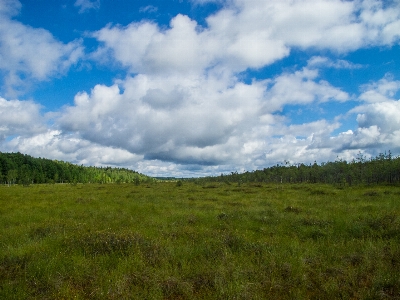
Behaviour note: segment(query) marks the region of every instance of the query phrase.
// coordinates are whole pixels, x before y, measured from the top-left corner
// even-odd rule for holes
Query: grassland
[[[209,183],[205,185],[184,182],[181,187],[172,182],[138,186],[126,184],[47,185],[0,187],[0,299],[400,299],[400,187],[388,186],[359,187],[339,189],[326,185],[266,185]]]

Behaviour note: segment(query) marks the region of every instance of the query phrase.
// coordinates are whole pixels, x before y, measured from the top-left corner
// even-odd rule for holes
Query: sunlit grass
[[[383,186],[338,189],[327,185],[296,185],[208,184],[203,186],[185,182],[180,186],[173,182],[137,186],[128,184],[90,185],[48,185],[0,187],[0,299],[7,299],[171,299],[388,299],[400,297],[400,188]]]

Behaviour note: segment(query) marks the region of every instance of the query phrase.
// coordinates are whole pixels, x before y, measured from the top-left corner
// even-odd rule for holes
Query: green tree
[[[7,174],[7,181],[9,186],[15,183],[16,179],[17,179],[18,171],[15,169],[11,169],[13,170],[9,170]]]
[[[56,172],[54,175],[54,181],[56,184],[59,180],[59,174]]]
[[[19,180],[24,186],[28,186],[32,181],[32,172],[28,164],[23,164],[20,170]]]

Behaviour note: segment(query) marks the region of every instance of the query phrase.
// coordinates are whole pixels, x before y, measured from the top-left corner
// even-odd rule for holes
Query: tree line
[[[348,186],[360,184],[393,184],[400,183],[400,157],[393,157],[390,151],[387,153],[382,153],[375,157],[367,159],[363,154],[359,153],[356,159],[348,162],[344,160],[339,159],[334,162],[330,162],[319,164],[315,162],[312,164],[290,164],[287,162],[259,170],[241,173],[235,172],[214,177],[207,177],[199,179],[193,179],[202,182],[213,181],[229,183],[237,182],[238,183],[254,182],[277,183],[323,183],[339,185],[348,185]]]
[[[24,185],[46,183],[133,183],[138,184],[145,181],[152,181],[153,179],[138,172],[123,168],[101,167],[89,167],[81,165],[76,165],[68,162],[53,160],[42,158],[35,158],[27,154],[15,153],[4,153],[0,152],[0,183],[11,185],[14,184],[22,184]]]
[[[212,182],[239,183],[254,182],[263,183],[323,183],[340,185],[375,184],[400,184],[400,156],[393,157],[390,151],[368,159],[360,153],[356,158],[349,162],[339,159],[333,162],[306,164],[291,164],[287,162],[259,170],[241,173],[235,172],[213,176],[191,179],[197,183]],[[0,183],[9,185],[16,184],[21,184],[25,185],[43,183],[130,183],[139,184],[143,182],[150,182],[156,179],[125,168],[99,167],[77,165],[67,162],[33,157],[27,154],[15,153],[0,153]]]

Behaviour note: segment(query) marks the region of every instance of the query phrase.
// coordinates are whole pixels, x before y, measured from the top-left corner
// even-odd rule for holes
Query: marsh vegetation
[[[58,184],[0,187],[0,299],[284,299],[398,299],[400,291],[400,186],[363,186],[339,188],[320,184],[284,184],[244,183],[240,185],[217,182],[199,184],[184,181],[179,184],[175,182],[157,182],[149,184]]]

